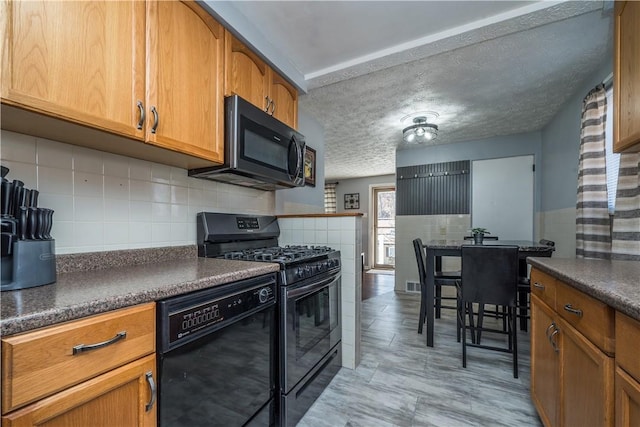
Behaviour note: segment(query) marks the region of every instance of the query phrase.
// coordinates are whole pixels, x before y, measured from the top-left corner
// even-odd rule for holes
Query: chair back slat
[[[462,245],[462,301],[467,302],[475,302],[485,304],[490,304],[510,306],[515,306],[516,301],[518,278],[518,246],[496,246]]]
[[[418,266],[420,281],[421,285],[424,285],[426,280],[426,276],[425,257],[422,242],[420,238],[415,238],[413,242],[414,249]]]

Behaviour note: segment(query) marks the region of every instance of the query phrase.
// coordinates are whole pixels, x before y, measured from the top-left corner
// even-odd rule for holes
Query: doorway
[[[394,269],[395,265],[395,216],[396,196],[395,187],[391,186],[373,187],[373,207],[374,265],[373,267],[377,269]]]

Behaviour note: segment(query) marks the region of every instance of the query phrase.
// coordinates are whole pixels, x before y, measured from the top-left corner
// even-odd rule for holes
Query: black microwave
[[[225,182],[248,187],[270,190],[304,186],[304,171],[305,137],[295,130],[238,96],[225,97],[225,160],[223,165],[189,170],[189,176]]]

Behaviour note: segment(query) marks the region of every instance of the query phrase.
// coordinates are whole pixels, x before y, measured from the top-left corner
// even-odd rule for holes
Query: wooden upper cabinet
[[[145,59],[144,36],[144,2],[93,1],[89,2],[51,1],[1,1],[0,6],[0,31],[3,41],[1,47],[2,65],[1,102],[130,137],[142,139],[145,133],[136,127],[140,116],[137,101],[144,101],[144,63]]]
[[[287,81],[270,67],[253,51],[229,32],[225,31],[225,96],[237,95],[248,101],[293,128],[297,128],[297,119],[298,93],[294,86]]]
[[[222,26],[193,1],[148,1],[147,6],[147,37],[148,61],[147,65],[146,140],[155,145],[221,163],[224,157],[223,146],[224,127],[223,68],[224,31]]]
[[[294,87],[283,78],[272,70],[271,72],[270,95],[273,104],[269,111],[276,118],[293,128],[297,130],[298,106],[298,92]]]
[[[614,115],[614,151],[618,152],[627,151],[640,151],[640,2],[632,1],[616,1],[615,6],[614,59],[614,100],[615,104]]]

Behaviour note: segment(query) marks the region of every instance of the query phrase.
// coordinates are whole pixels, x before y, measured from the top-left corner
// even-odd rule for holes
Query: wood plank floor
[[[366,273],[363,274],[362,287],[362,300],[365,300],[375,296],[394,291],[395,282],[395,278],[394,274],[386,274]]]
[[[442,318],[435,322],[435,348],[426,348],[424,335],[417,334],[419,300],[417,296],[387,292],[364,300],[362,304],[362,359],[358,369],[352,370],[343,368],[299,423],[297,427],[342,427],[441,426],[445,427],[472,426],[542,426],[531,402],[529,389],[530,375],[529,344],[528,334],[520,331],[518,337],[520,367],[518,379],[513,379],[510,354],[474,348],[468,348],[467,369],[461,367],[461,345],[455,341],[455,313],[444,309]]]

